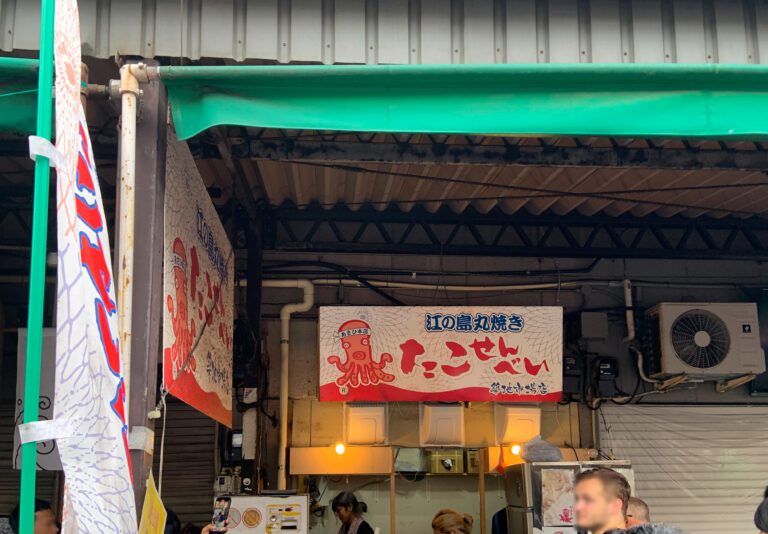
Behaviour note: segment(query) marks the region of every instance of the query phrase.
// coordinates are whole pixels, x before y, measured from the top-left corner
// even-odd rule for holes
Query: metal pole
[[[48,158],[37,156],[35,162],[35,172],[31,252],[30,285],[25,381],[24,412],[23,423],[37,422],[39,414],[38,404],[39,400],[43,312],[44,304],[50,166]],[[54,62],[53,52],[55,0],[42,0],[36,134],[50,141],[52,125],[52,97]],[[36,464],[37,442],[23,444],[20,499],[20,534],[32,534],[34,529],[34,506],[36,479]]]
[[[139,82],[133,74],[130,65],[126,65],[121,68],[120,92],[122,99],[120,147],[119,231],[118,244],[119,258],[118,303],[118,321],[120,337],[120,347],[126,396],[128,400],[125,405],[125,418],[129,420],[131,389],[130,377],[131,365],[132,318],[134,251],[135,211],[136,124],[139,89]]]

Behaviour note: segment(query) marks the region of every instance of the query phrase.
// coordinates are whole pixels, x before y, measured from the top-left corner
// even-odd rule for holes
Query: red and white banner
[[[164,386],[171,394],[228,427],[232,425],[232,356],[234,296],[234,265],[232,248],[186,143],[179,142],[170,131],[167,152],[164,218],[164,259],[163,374]]]
[[[132,534],[137,531],[134,497],[130,469],[125,412],[125,392],[118,338],[117,304],[107,228],[95,163],[84,113],[80,101],[80,39],[78,10],[76,0],[57,0],[55,5],[56,147],[63,156],[57,165],[56,199],[58,255],[54,419],[47,422],[56,440],[66,479],[63,524],[63,533],[113,533]]]
[[[319,313],[320,401],[468,401],[531,402],[560,400],[562,389],[562,370],[563,316],[561,307],[321,307]]]

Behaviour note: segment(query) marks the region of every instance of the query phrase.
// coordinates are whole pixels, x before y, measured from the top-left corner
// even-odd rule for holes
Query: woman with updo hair
[[[341,522],[341,526],[338,534],[374,534],[372,527],[362,518],[363,514],[367,512],[367,507],[366,503],[358,501],[354,494],[345,490],[339,494],[332,500],[331,509],[337,516]]]
[[[434,517],[432,521],[433,534],[471,534],[473,522],[473,518],[470,514],[462,513],[452,509],[442,509]]]

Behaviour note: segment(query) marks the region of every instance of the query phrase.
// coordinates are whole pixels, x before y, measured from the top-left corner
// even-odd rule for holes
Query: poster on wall
[[[560,400],[562,388],[562,354],[563,324],[562,307],[363,307],[348,306],[344,307],[321,307],[319,313],[320,401],[444,401],[548,402]]]
[[[234,288],[233,250],[186,143],[180,143],[169,128],[166,164],[166,180],[164,214],[163,383],[166,390],[176,397],[228,427],[232,424],[232,371]]]

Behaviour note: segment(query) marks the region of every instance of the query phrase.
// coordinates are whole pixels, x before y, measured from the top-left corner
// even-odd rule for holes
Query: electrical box
[[[475,449],[469,449],[465,451],[465,472],[469,474],[476,474],[480,473],[481,465],[481,458],[480,451]]]
[[[583,390],[583,384],[586,372],[586,367],[585,358],[576,354],[565,354],[563,362],[563,393],[566,395],[580,395]]]
[[[395,454],[395,458],[394,471],[400,473],[426,473],[429,468],[429,460],[424,450],[417,448],[398,448]]]
[[[464,474],[464,455],[462,450],[442,450],[440,451],[430,451],[430,474]]]
[[[597,312],[583,312],[580,314],[581,324],[581,337],[585,339],[604,339],[608,338],[609,331],[608,324],[609,326],[607,313]]]
[[[609,357],[598,357],[593,362],[593,384],[597,397],[612,397],[616,396],[620,393],[617,385],[617,381],[619,374],[618,362],[615,358]]]

